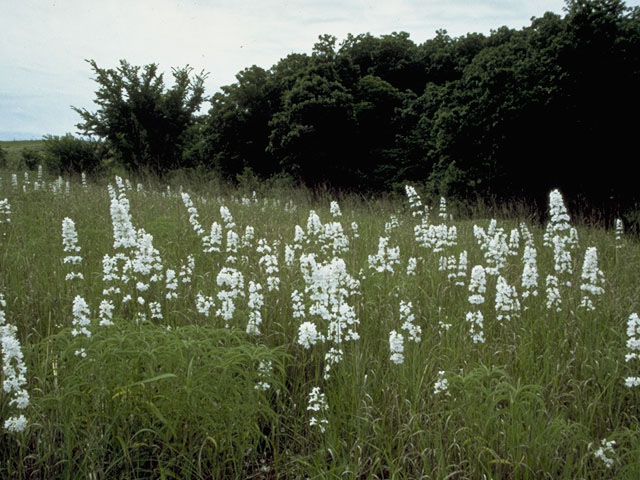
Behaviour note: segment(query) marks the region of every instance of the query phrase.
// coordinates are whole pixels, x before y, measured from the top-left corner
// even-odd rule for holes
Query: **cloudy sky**
[[[197,71],[208,71],[207,94],[212,94],[222,85],[233,83],[236,72],[255,64],[267,69],[290,52],[309,52],[320,34],[333,34],[340,40],[348,34],[370,33],[377,36],[397,31],[409,32],[414,42],[421,43],[434,36],[436,30],[444,28],[454,37],[473,32],[487,33],[503,24],[516,29],[529,24],[532,16],[540,16],[547,11],[563,14],[564,0],[231,0],[0,0],[0,140],[39,138],[45,134],[75,133],[79,116],[70,109],[71,105],[92,110],[96,86],[86,59],[95,59],[99,67],[116,67],[120,58],[137,66],[157,62],[163,71],[189,64]],[[640,4],[638,0],[626,2],[628,6]]]

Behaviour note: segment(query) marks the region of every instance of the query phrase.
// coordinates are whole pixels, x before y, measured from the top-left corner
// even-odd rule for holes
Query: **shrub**
[[[101,167],[102,161],[106,153],[106,148],[102,142],[85,140],[77,138],[70,134],[62,136],[53,136],[49,135],[45,137],[44,148],[44,159],[47,170],[54,174],[71,173],[79,173],[84,172],[89,174],[94,173]]]

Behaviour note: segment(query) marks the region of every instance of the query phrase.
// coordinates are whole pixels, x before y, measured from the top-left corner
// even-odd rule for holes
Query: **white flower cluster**
[[[406,302],[401,300],[399,309],[400,311],[400,319],[403,323],[402,324],[401,329],[406,331],[408,335],[410,340],[414,342],[420,342],[421,338],[422,330],[420,326],[414,324],[415,317],[412,311],[412,302]]]
[[[403,335],[399,333],[394,330],[392,330],[389,334],[390,359],[393,363],[398,364],[402,364],[404,361],[404,339]]]
[[[212,311],[215,306],[215,302],[213,297],[202,294],[202,292],[198,292],[196,296],[196,309],[198,312],[206,317],[210,316]]]
[[[415,257],[410,257],[408,260],[407,264],[406,273],[408,276],[415,276],[416,274],[417,262],[417,258]]]
[[[323,225],[322,231],[319,237],[319,242],[321,246],[321,251],[329,257],[341,256],[349,250],[349,242],[348,238],[345,234],[341,223],[337,222],[331,222]]]
[[[410,209],[414,217],[421,216],[425,214],[425,210],[423,208],[422,202],[414,187],[409,185],[405,185],[405,192],[408,198]]]
[[[479,305],[484,303],[484,295],[486,291],[486,278],[485,269],[480,265],[476,265],[472,268],[471,279],[469,285],[469,291],[470,295],[468,301],[473,305]]]
[[[474,343],[484,343],[483,322],[483,315],[478,306],[484,303],[484,295],[486,291],[486,276],[484,268],[480,265],[476,265],[472,268],[471,279],[469,283],[469,303],[477,309],[469,311],[466,315],[466,320],[469,324],[470,334]]]
[[[623,246],[622,242],[624,231],[623,221],[622,220],[618,218],[615,223],[615,237],[616,249],[619,249]]]
[[[331,201],[330,204],[330,211],[331,215],[335,218],[343,216],[342,215],[339,205],[336,201]]]
[[[507,256],[510,252],[509,246],[507,242],[507,235],[502,227],[497,227],[496,219],[492,219],[486,232],[481,226],[473,225],[474,235],[484,255],[486,266],[485,270],[488,275],[498,275],[506,262]]]
[[[414,226],[414,238],[420,247],[432,249],[435,254],[441,252],[448,247],[454,247],[457,243],[457,229],[455,225],[449,227],[445,224],[440,224],[436,225],[428,223],[428,219],[423,217],[421,224]]]
[[[17,336],[17,329],[14,325],[6,324],[6,317],[5,313],[6,303],[4,295],[0,293],[0,346],[2,354],[3,384],[3,391],[8,395],[13,397],[9,402],[9,406],[15,406],[16,409],[23,410],[28,407],[30,400],[29,395],[25,387],[27,383],[26,378],[27,370],[25,364],[21,346]],[[21,414],[16,416],[11,416],[4,421],[4,428],[10,432],[21,432],[25,430],[28,424],[25,415]]]
[[[9,203],[7,198],[0,200],[0,224],[6,223],[10,223],[11,221],[11,206]]]
[[[454,255],[440,257],[439,264],[439,271],[446,272],[448,280],[454,282],[456,286],[464,286],[467,273],[467,254],[466,250],[459,254],[458,258]]]
[[[525,247],[522,260],[524,265],[521,279],[522,295],[523,301],[529,298],[538,296],[538,279],[537,256],[537,252],[535,248],[527,244]],[[526,304],[524,309],[527,309]]]
[[[279,289],[280,280],[278,276],[279,272],[277,255],[273,253],[276,250],[275,245],[272,247],[267,243],[266,239],[259,239],[256,251],[262,255],[259,261],[259,265],[263,267],[267,276],[267,287],[268,291],[278,291]]]
[[[239,297],[244,297],[244,278],[241,272],[233,268],[223,267],[217,276],[216,281],[217,285],[222,288],[218,292],[217,296],[221,303],[220,308],[216,311],[216,315],[222,317],[226,327],[229,327],[229,323],[232,319],[235,311],[235,300]]]
[[[441,196],[439,204],[439,211],[438,215],[441,220],[444,221],[448,221],[446,220],[452,221],[453,219],[452,215],[448,214],[447,211],[447,203],[445,198]]]
[[[553,275],[548,275],[546,278],[546,308],[549,310],[554,310],[559,313],[562,309],[562,300],[559,288],[559,282],[557,277]]]
[[[182,197],[182,202],[187,209],[187,212],[189,212],[189,222],[195,233],[201,238],[204,234],[204,229],[200,223],[200,217],[198,214],[198,210],[193,203],[190,196],[187,192],[183,192],[179,195]]]
[[[315,323],[307,321],[302,323],[299,327],[298,332],[298,338],[297,343],[301,345],[303,348],[308,349],[312,346],[319,342],[324,341],[324,336],[320,333],[317,330]]]
[[[380,273],[387,271],[394,274],[394,266],[399,264],[400,251],[399,247],[388,247],[389,237],[379,237],[378,248],[377,254],[368,256],[369,267],[374,270]]]
[[[66,216],[62,221],[62,235],[63,251],[66,255],[63,259],[64,264],[68,263],[75,266],[81,264],[82,260],[82,256],[76,254],[81,251],[81,247],[78,244],[78,239],[74,221]],[[73,272],[73,271],[66,274],[65,279],[67,281],[75,279],[84,279],[82,272]]]
[[[115,306],[112,301],[107,299],[103,299],[99,305],[99,319],[100,317],[99,326],[113,326],[113,313]]]
[[[563,198],[559,190],[555,189],[549,193],[549,203],[550,219],[546,227],[544,235],[544,245],[548,247],[552,247],[552,238],[555,236],[569,236],[570,224],[569,225],[570,218],[566,209]]]
[[[309,395],[307,410],[313,412],[308,424],[313,427],[318,427],[322,433],[324,433],[328,424],[327,414],[329,409],[325,394],[321,392],[319,387],[314,387]]]
[[[309,322],[299,332],[298,342],[307,348],[317,341],[326,340],[335,344],[325,356],[325,378],[328,378],[331,366],[339,361],[342,356],[342,351],[338,349],[344,341],[356,341],[359,337],[356,329],[359,323],[353,307],[347,303],[349,297],[358,293],[359,283],[347,273],[345,261],[337,257],[328,262],[322,263],[317,262],[314,254],[303,254],[300,259],[301,270],[305,283],[305,295],[309,302],[308,315],[316,317],[327,326],[326,335],[321,335],[312,331],[316,327]],[[304,317],[303,301],[300,294],[291,297],[294,301],[294,311],[298,311],[297,316]]]
[[[74,327],[71,332],[74,337],[78,335],[84,335],[87,337],[91,337],[91,332],[87,327],[91,324],[90,315],[90,311],[87,303],[81,296],[77,295],[74,299],[72,309],[73,318],[72,323]]]
[[[183,284],[191,283],[191,279],[195,266],[195,259],[192,255],[188,255],[185,263],[181,264],[178,276]]]
[[[385,223],[385,227],[384,228],[385,234],[390,234],[393,230],[398,228],[400,224],[397,215],[392,214],[390,217],[389,221]]]
[[[578,244],[578,237],[577,230],[569,225],[570,218],[564,205],[563,198],[558,190],[553,190],[549,195],[549,199],[550,219],[546,227],[543,240],[545,246],[553,248],[554,260],[554,270],[559,283],[567,287],[571,287],[570,277],[573,272],[573,268],[571,254],[571,250]]]
[[[626,345],[629,351],[625,357],[625,361],[628,362],[635,360],[640,359],[640,318],[636,313],[632,313],[629,317],[627,323],[627,340]],[[630,376],[625,379],[625,385],[630,388],[640,386],[640,377]]]
[[[433,393],[436,395],[443,393],[447,396],[451,394],[448,391],[449,381],[444,377],[445,371],[438,371],[438,377],[434,385]]]
[[[505,320],[509,321],[513,318],[518,316],[520,312],[520,304],[515,286],[509,285],[504,277],[500,275],[497,281],[495,304],[495,308],[498,321]]]
[[[269,377],[273,370],[273,365],[271,360],[261,360],[258,365],[257,372],[258,370],[258,380],[254,388],[255,389],[261,391],[265,391],[269,389],[271,385],[267,381]]]
[[[585,308],[589,311],[595,310],[594,297],[604,294],[604,275],[598,266],[597,247],[589,247],[585,253],[581,277],[582,282],[579,288],[583,293],[580,306]]]
[[[114,242],[112,247],[116,250],[120,248],[128,249],[133,247],[137,244],[136,231],[133,226],[131,218],[129,201],[122,189],[117,196],[115,191],[111,185],[109,185],[109,192],[111,199],[110,211],[112,220]],[[121,177],[116,177],[116,181],[120,186],[122,182]]]
[[[261,309],[264,305],[264,297],[261,292],[262,286],[258,283],[251,281],[250,280],[248,288],[249,293],[248,306],[250,310],[248,323],[246,328],[246,332],[253,335],[259,335],[260,331],[259,327],[262,322],[262,318]]]
[[[603,462],[607,468],[612,468],[615,463],[615,454],[614,447],[617,443],[614,441],[608,441],[604,438],[601,442],[600,447],[592,454]]]

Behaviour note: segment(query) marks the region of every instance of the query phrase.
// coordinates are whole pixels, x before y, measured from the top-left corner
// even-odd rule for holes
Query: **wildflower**
[[[11,206],[9,203],[7,198],[0,200],[0,224],[5,223],[10,223],[11,221]]]
[[[197,209],[194,205],[188,193],[182,191],[181,197],[186,208],[189,214],[189,221],[194,231],[198,236],[202,237],[205,232],[199,220],[199,215]]]
[[[523,260],[524,266],[521,281],[521,285],[523,289],[522,296],[523,299],[527,299],[531,296],[538,296],[538,271],[536,262],[537,254],[534,247],[527,245],[526,244],[523,256]]]
[[[266,381],[270,373],[272,373],[273,369],[272,360],[261,360],[258,365],[257,369],[259,378],[258,381],[254,387],[254,389],[261,391],[265,391],[270,388],[270,384]]]
[[[27,382],[26,377],[27,371],[21,346],[17,336],[17,329],[14,325],[6,324],[6,318],[4,310],[6,303],[4,295],[0,293],[0,349],[2,353],[2,367],[3,377],[2,388],[5,393],[14,397],[7,403],[19,410],[24,410],[29,405],[30,399],[29,395],[25,387]],[[4,423],[4,427],[7,431],[14,432],[20,432],[25,430],[27,426],[27,422],[24,415],[20,415],[7,418]]]
[[[225,225],[225,228],[228,230],[234,229],[236,225],[235,226],[234,220],[229,210],[226,206],[222,205],[220,208],[220,214],[223,221]]]
[[[319,387],[314,387],[309,395],[307,410],[314,412],[309,421],[309,425],[313,427],[317,426],[323,434],[324,433],[328,424],[328,419],[326,418],[328,411],[328,404],[324,393],[321,392]]]
[[[483,316],[481,311],[469,311],[466,316],[466,320],[470,325],[470,333],[474,344],[475,343],[484,343],[483,322]]]
[[[250,281],[248,289],[249,293],[248,308],[250,309],[249,316],[249,320],[246,329],[247,333],[256,335],[260,333],[259,326],[262,322],[262,318],[260,310],[264,305],[264,297],[260,291],[262,288],[260,284]]]
[[[14,432],[21,432],[25,430],[27,426],[27,421],[24,415],[20,415],[16,417],[11,417],[4,421],[4,427],[7,431]]]
[[[398,333],[394,330],[392,330],[389,335],[390,359],[393,363],[398,364],[402,364],[404,361],[404,339],[402,334]]]
[[[309,238],[316,238],[322,231],[322,224],[318,215],[314,210],[310,210],[309,215],[307,221],[307,229],[306,233]]]
[[[395,229],[399,227],[399,223],[398,219],[396,215],[391,215],[389,221],[385,223],[385,234],[389,234]]]
[[[557,277],[549,274],[546,278],[546,308],[549,310],[555,310],[556,312],[560,312],[562,308],[561,305],[561,297],[559,289],[559,282]]]
[[[303,301],[303,294],[298,291],[299,290],[294,290],[291,295],[293,312],[293,318],[299,319],[305,317],[305,307]]]
[[[79,265],[82,261],[82,256],[76,255],[81,249],[78,245],[78,239],[75,224],[70,218],[65,217],[62,222],[62,233],[63,251],[67,254],[63,259],[64,264],[70,263],[72,265]],[[65,280],[71,280],[77,278],[82,279],[84,278],[81,272],[71,272],[66,275]]]
[[[102,326],[109,326],[113,325],[113,320],[112,322],[113,316],[114,304],[109,300],[103,299],[99,306],[99,316],[100,320],[99,325]]]
[[[331,201],[330,206],[330,211],[331,215],[335,218],[342,216],[342,214],[339,206],[337,202],[335,201]]]
[[[598,267],[597,247],[589,247],[586,251],[581,276],[582,282],[579,289],[583,292],[583,296],[581,300],[580,307],[584,307],[590,311],[596,310],[591,297],[601,295],[605,292],[602,286],[604,283],[604,274]]]
[[[623,239],[624,230],[623,221],[620,219],[616,219],[615,226],[615,235],[616,249],[618,249],[622,248],[622,237]]]
[[[509,285],[503,277],[499,275],[497,282],[495,302],[495,307],[497,316],[497,320],[511,320],[513,317],[518,315],[520,310],[520,304],[517,296],[517,292],[514,286]]]
[[[486,291],[486,280],[485,269],[480,265],[475,265],[472,269],[471,275],[471,279],[469,285],[469,291],[470,295],[468,299],[470,304],[478,305],[484,303],[484,294]]]
[[[73,316],[72,324],[75,328],[71,332],[74,337],[81,334],[91,337],[91,333],[87,328],[90,324],[90,311],[86,301],[79,295],[74,298],[72,310]]]
[[[549,193],[549,199],[550,219],[544,234],[544,245],[550,247],[552,246],[552,237],[560,235],[565,235],[570,228],[569,222],[570,218],[567,212],[561,193],[556,189]]]
[[[165,276],[165,287],[167,291],[166,296],[167,299],[177,299],[177,292],[178,284],[176,274],[173,269],[167,269]]]
[[[399,260],[400,252],[399,247],[388,247],[389,239],[386,237],[379,237],[378,250],[377,254],[368,256],[369,266],[372,269],[380,273],[387,271],[394,274],[394,265],[399,264]]]
[[[303,323],[299,326],[298,333],[298,339],[297,341],[303,348],[308,349],[312,346],[319,342],[323,341],[323,337],[317,330],[316,325],[312,322],[307,321]]]
[[[464,286],[467,273],[468,260],[467,259],[467,251],[465,250],[459,254],[457,265],[456,286]]]
[[[358,229],[358,225],[355,221],[351,223],[352,233],[354,239],[359,237]]]
[[[423,215],[422,202],[414,187],[409,185],[405,185],[405,191],[408,198],[410,208],[414,217]]]
[[[442,393],[449,395],[448,388],[448,380],[444,377],[445,371],[438,371],[438,378],[434,384],[434,388],[433,392],[435,396],[439,394]]]
[[[400,318],[403,322],[401,329],[406,331],[409,336],[409,339],[415,342],[420,342],[421,338],[420,337],[422,331],[420,326],[414,324],[415,317],[412,311],[412,302],[408,302],[400,301]]]
[[[625,357],[625,361],[629,362],[632,360],[640,358],[640,318],[636,313],[632,313],[629,317],[627,323],[627,340],[626,345],[629,350]],[[640,386],[640,377],[629,377],[625,378],[625,385],[630,388],[636,386]]]
[[[205,316],[210,316],[211,310],[214,308],[215,304],[213,297],[203,295],[201,292],[198,292],[196,296],[196,310],[200,313]]]
[[[447,206],[446,199],[443,197],[440,198],[439,209],[439,213],[438,215],[442,221],[446,221],[449,217],[447,214]]]
[[[158,302],[150,302],[149,304],[149,308],[152,320],[153,319],[162,319],[163,317],[161,304]]]
[[[417,259],[414,257],[410,257],[408,261],[406,272],[408,276],[412,276],[416,275]]]
[[[601,440],[601,446],[592,454],[597,458],[598,458],[604,463],[607,468],[612,468],[615,462],[615,452],[613,447],[617,444],[615,441],[608,441],[605,439]]]

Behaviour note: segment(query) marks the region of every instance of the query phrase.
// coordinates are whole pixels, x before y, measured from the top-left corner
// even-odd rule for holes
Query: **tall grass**
[[[214,179],[172,178],[170,188],[156,178],[132,179],[132,189],[126,192],[135,225],[150,233],[166,268],[177,268],[192,254],[196,265],[190,284],[180,284],[177,300],[165,300],[161,286],[153,286],[149,294],[161,299],[164,317],[137,322],[133,307],[119,309],[112,327],[97,326],[97,309],[103,296],[102,257],[114,249],[106,179],[82,186],[79,179],[71,179],[69,193],[51,191],[52,178],[45,178],[48,186],[34,190],[33,173],[27,186],[20,171],[18,188],[11,187],[11,171],[2,171],[0,193],[11,204],[11,223],[0,223],[0,289],[6,294],[6,320],[17,326],[26,361],[31,404],[25,413],[30,424],[24,433],[0,433],[0,477],[5,478],[555,478],[640,478],[639,391],[625,387],[623,378],[636,374],[633,363],[626,363],[626,321],[630,313],[640,310],[640,245],[627,237],[617,249],[613,232],[580,224],[578,246],[572,253],[572,287],[562,288],[563,311],[548,311],[544,298],[544,277],[553,271],[553,251],[542,246],[542,227],[532,223],[541,280],[540,295],[516,318],[499,323],[493,306],[496,278],[489,275],[483,310],[485,343],[473,343],[465,316],[470,309],[467,287],[455,286],[439,268],[440,255],[415,243],[413,227],[417,223],[404,199],[339,198],[343,217],[331,219],[330,197],[280,185],[260,186],[254,201],[250,191],[233,190]],[[349,239],[349,250],[343,256],[348,273],[360,282],[358,294],[346,299],[357,315],[359,340],[343,343],[343,357],[325,380],[327,342],[305,349],[297,342],[300,320],[293,317],[291,291],[305,288],[298,261],[288,266],[284,260],[284,245],[293,243],[295,225],[305,226],[311,208],[326,222],[340,221]],[[225,252],[204,254],[178,192],[189,191],[205,229],[220,219],[219,206],[228,205],[240,234],[248,224],[277,249],[280,291],[266,290],[266,274],[254,246],[239,252],[236,267],[249,280],[262,283],[265,304],[258,337],[244,333],[250,311],[246,297],[240,301],[228,328],[219,316],[204,316],[195,308],[198,291],[214,297],[221,290],[215,279],[227,260]],[[592,313],[580,308],[580,268],[587,247],[596,246],[607,284]],[[457,226],[457,245],[446,249],[447,256],[467,250],[470,268],[486,262],[473,236],[474,223],[486,228],[494,211],[486,209],[447,224]],[[422,328],[420,343],[404,340],[404,364],[390,362],[389,331],[401,331],[400,300],[413,302],[414,323]],[[60,227],[64,217],[73,218],[78,233],[84,281],[66,281]],[[376,252],[380,235],[400,249],[400,262],[392,272],[377,273],[368,266],[368,256]],[[92,310],[92,338],[71,335],[73,298],[83,296]],[[326,432],[310,424],[309,393],[319,386],[328,403]],[[520,286],[522,243],[517,256],[510,257],[501,272],[510,284]],[[507,232],[531,216],[519,206],[499,220]],[[603,439],[616,441],[612,468],[595,454]],[[9,417],[8,397],[0,396],[0,419]],[[415,276],[406,272],[409,257],[418,258]],[[304,251],[316,250],[318,261],[331,257],[309,243]],[[391,214],[397,217],[399,226],[384,233]],[[448,380],[446,391],[433,391],[440,378]],[[351,233],[351,222],[358,223],[358,238]],[[75,354],[83,347],[87,357]]]

